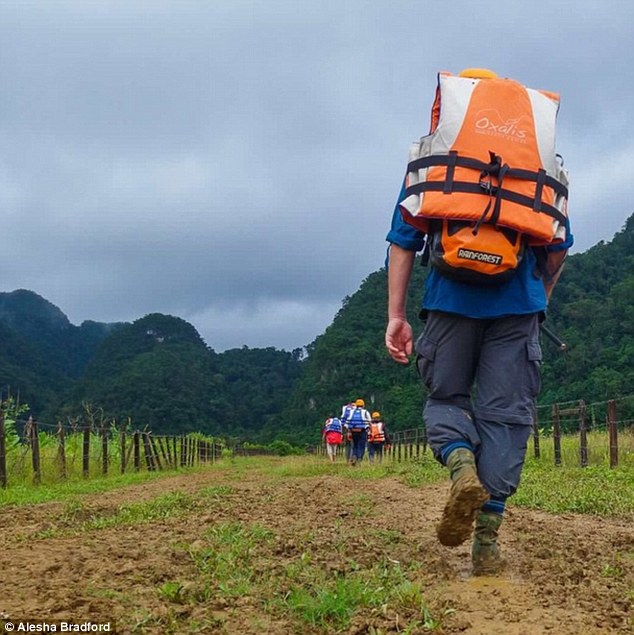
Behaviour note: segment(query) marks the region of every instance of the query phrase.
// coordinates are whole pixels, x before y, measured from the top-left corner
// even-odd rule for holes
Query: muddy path
[[[96,623],[115,621],[117,633],[322,634],[452,633],[517,635],[634,633],[634,528],[632,522],[575,515],[556,516],[511,506],[500,541],[509,564],[502,576],[477,578],[471,576],[468,544],[451,549],[437,543],[434,531],[449,486],[445,483],[412,489],[395,477],[378,480],[350,479],[343,464],[330,476],[282,476],[249,469],[219,468],[166,478],[68,502],[0,509],[0,615],[6,620],[71,620]],[[384,604],[374,601],[342,622],[304,621],[287,606],[298,586],[305,584],[318,594],[309,575],[344,584],[363,573],[384,567],[385,588],[395,584],[396,572],[422,592],[422,598],[407,597]],[[149,519],[133,515],[133,509],[144,509]],[[250,575],[237,577],[244,568]]]

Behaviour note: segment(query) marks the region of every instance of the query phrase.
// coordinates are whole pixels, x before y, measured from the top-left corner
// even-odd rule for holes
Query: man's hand
[[[405,365],[409,364],[408,356],[412,354],[413,350],[413,332],[410,324],[404,318],[397,317],[390,318],[386,329],[385,338],[385,342],[388,352],[392,358],[397,362]]]
[[[404,249],[391,243],[389,253],[388,276],[388,324],[386,329],[385,340],[386,346],[391,357],[397,362],[405,365],[409,363],[408,355],[412,355],[413,347],[413,334],[412,329],[406,318],[407,291],[416,253],[413,251]]]

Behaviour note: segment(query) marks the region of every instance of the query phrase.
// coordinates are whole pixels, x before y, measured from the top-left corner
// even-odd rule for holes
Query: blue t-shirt
[[[545,311],[547,303],[543,282],[536,270],[536,257],[533,249],[527,249],[525,255],[513,277],[506,282],[496,285],[480,285],[450,280],[431,267],[426,278],[424,293],[421,306],[425,309],[449,312],[473,318],[485,319]],[[424,248],[425,235],[404,221],[398,204],[404,199],[405,186],[403,185],[393,214],[391,228],[386,238],[389,242],[411,251],[420,251]],[[573,237],[567,224],[565,241],[548,248],[552,251],[567,249],[573,244]]]

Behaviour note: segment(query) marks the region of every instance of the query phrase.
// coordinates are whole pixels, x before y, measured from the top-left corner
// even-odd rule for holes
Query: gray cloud
[[[344,296],[354,292],[365,277],[384,263],[386,234],[411,140],[426,133],[437,71],[485,65],[532,86],[559,91],[562,96],[558,142],[572,175],[571,213],[578,251],[612,237],[632,211],[633,138],[628,117],[634,108],[634,92],[625,79],[631,67],[634,8],[625,2],[569,2],[555,13],[545,0],[525,5],[461,1],[443,5],[406,1],[291,2],[281,1],[55,1],[45,2],[0,2],[0,207],[7,232],[1,256],[4,290],[29,287],[58,305],[73,320],[131,320],[153,311],[176,314],[191,321],[215,350],[244,345],[292,348],[308,344],[330,323]]]

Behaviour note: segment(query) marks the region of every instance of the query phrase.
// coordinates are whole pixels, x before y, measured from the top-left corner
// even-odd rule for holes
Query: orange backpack
[[[404,220],[428,234],[426,258],[444,275],[467,282],[496,283],[508,280],[521,261],[526,246],[542,246],[564,240],[567,217],[568,176],[560,156],[555,153],[555,126],[560,97],[554,93],[530,89],[510,79],[494,78],[481,79],[439,73],[430,134],[412,144],[406,179],[405,197],[400,206]]]

